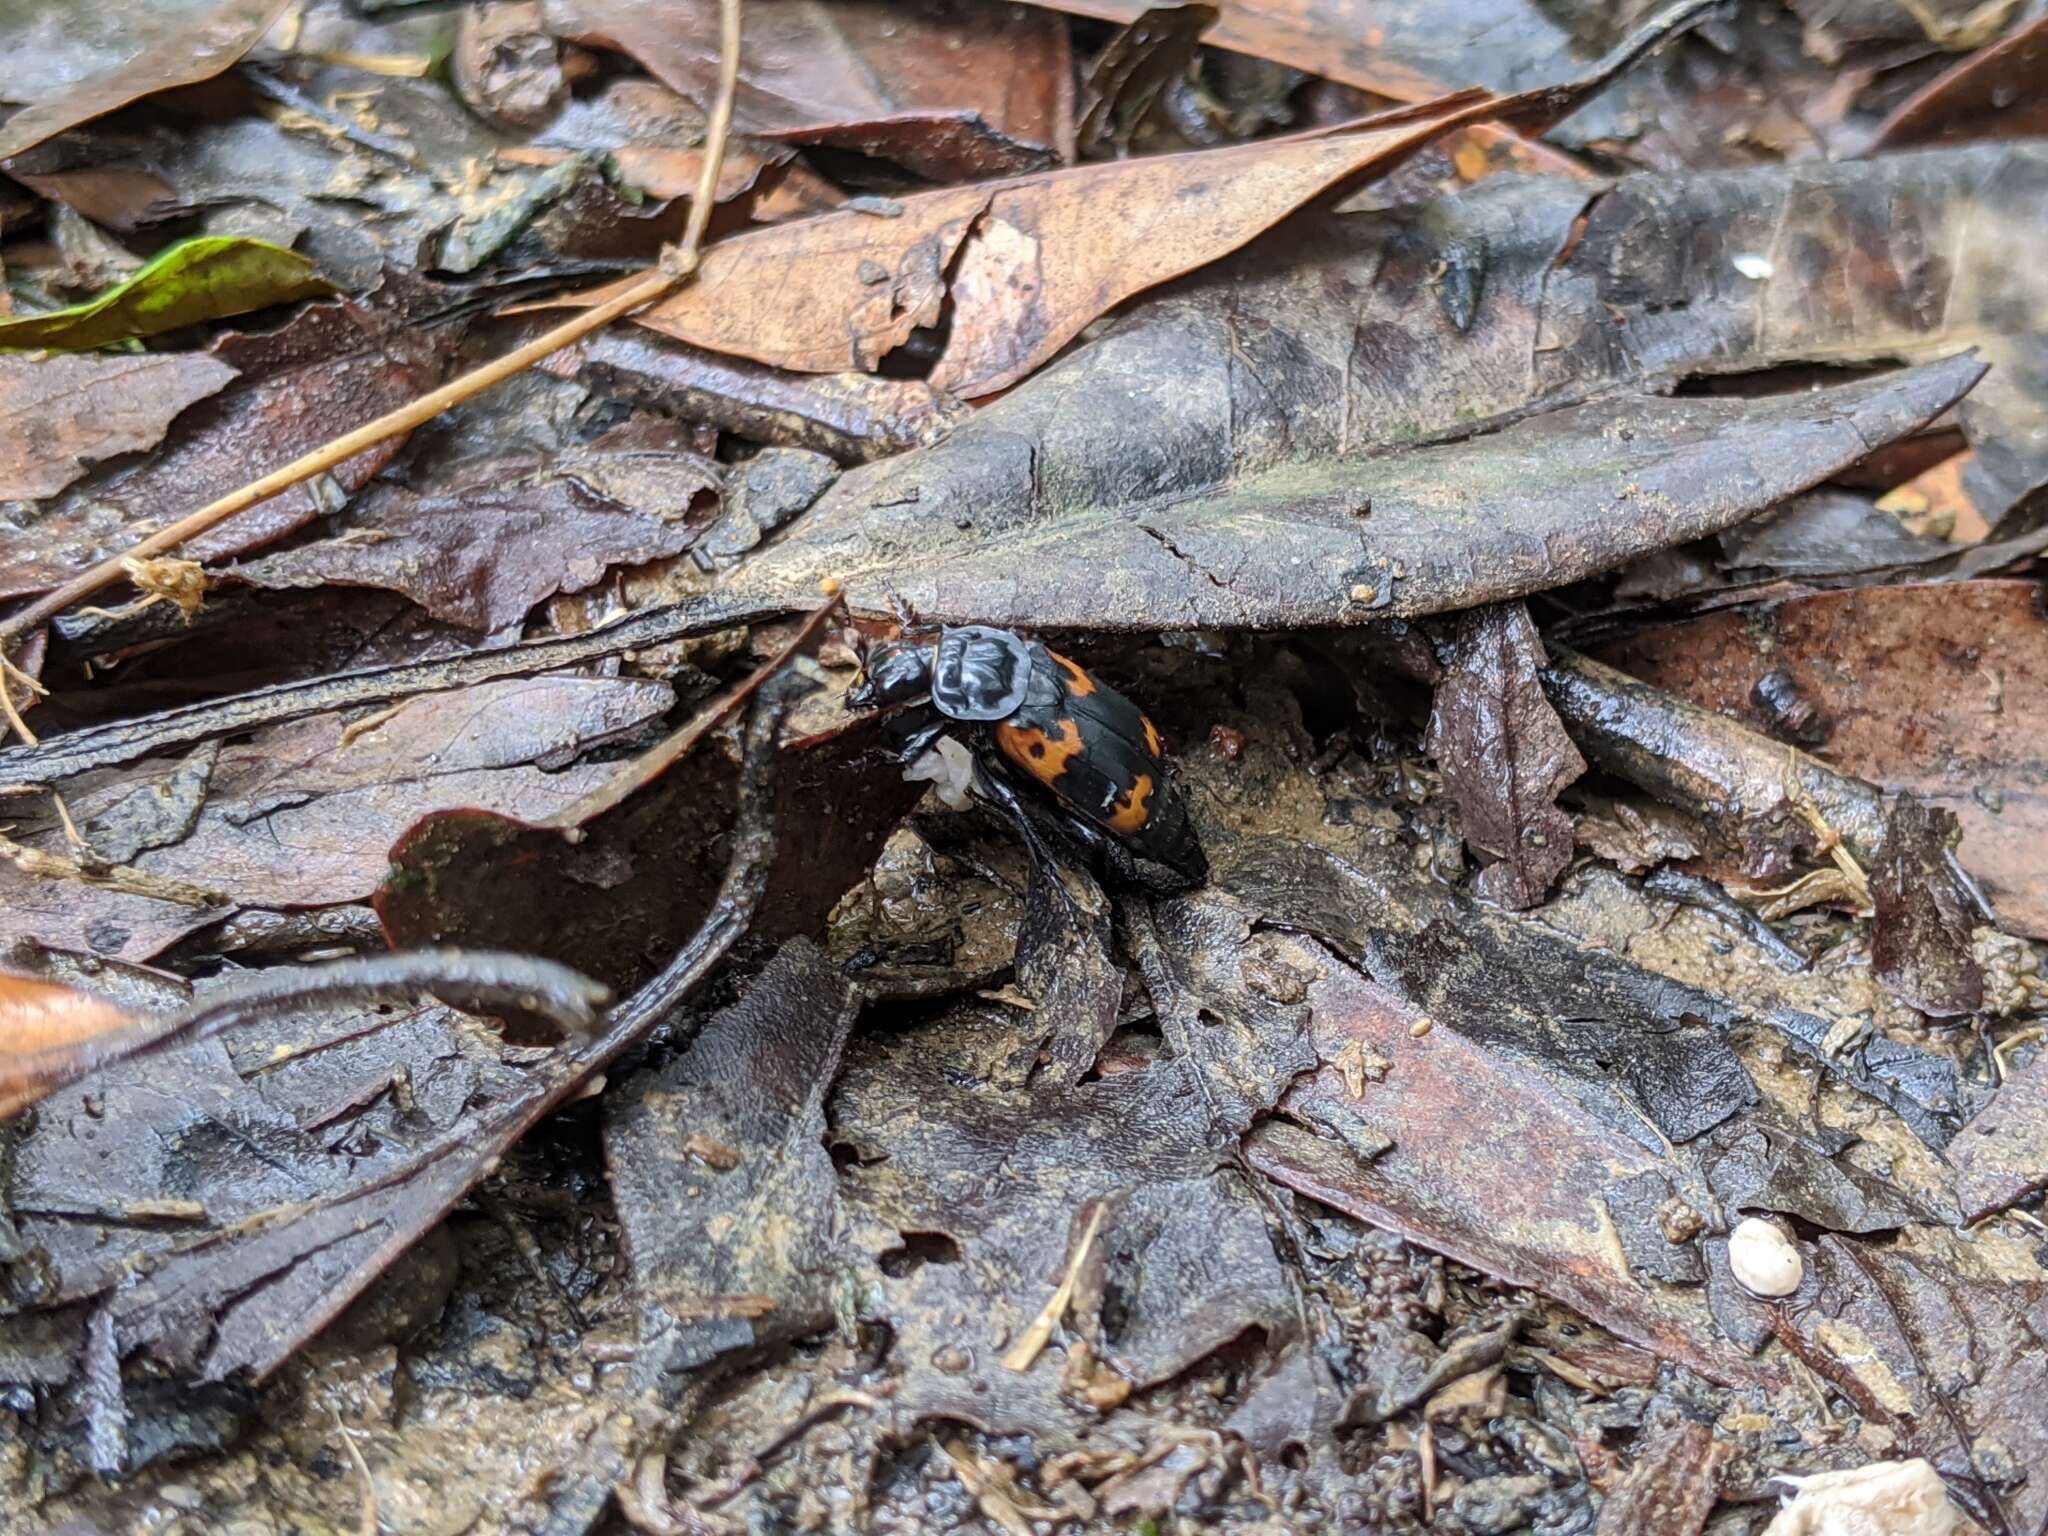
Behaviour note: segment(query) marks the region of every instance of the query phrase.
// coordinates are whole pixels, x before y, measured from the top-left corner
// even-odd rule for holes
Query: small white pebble
[[[1753,280],[1760,281],[1768,279],[1774,275],[1774,264],[1767,258],[1761,255],[1745,253],[1732,256],[1732,264],[1743,277]]]
[[[1797,1249],[1775,1224],[1758,1218],[1746,1218],[1736,1226],[1728,1241],[1728,1259],[1730,1271],[1741,1285],[1754,1295],[1765,1297],[1785,1297],[1797,1290],[1803,1276],[1803,1262]]]

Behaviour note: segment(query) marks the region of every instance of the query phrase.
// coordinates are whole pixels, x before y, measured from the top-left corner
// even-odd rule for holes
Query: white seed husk
[[[1728,1260],[1731,1273],[1746,1290],[1760,1297],[1784,1297],[1796,1291],[1803,1276],[1803,1261],[1797,1249],[1781,1229],[1771,1222],[1752,1217],[1739,1222],[1728,1240]]]

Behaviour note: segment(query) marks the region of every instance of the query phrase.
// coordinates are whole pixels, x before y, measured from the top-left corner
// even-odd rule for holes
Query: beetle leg
[[[893,749],[906,767],[914,764],[926,754],[947,731],[953,722],[942,717],[916,729],[905,738],[900,746]]]

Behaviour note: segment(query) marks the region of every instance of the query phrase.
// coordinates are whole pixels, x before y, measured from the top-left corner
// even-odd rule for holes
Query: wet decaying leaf
[[[10,540],[0,571],[0,597],[39,592],[133,541],[137,522],[159,527],[167,509],[190,510],[409,400],[437,381],[437,368],[389,316],[380,320],[374,307],[315,306],[276,332],[229,336],[215,345],[211,355],[241,373],[233,383],[192,410],[167,448],[139,464],[88,480],[29,512],[26,527]],[[315,485],[301,485],[239,514],[183,546],[181,554],[201,561],[252,548],[306,523],[325,508]],[[338,465],[331,475],[344,491],[356,491],[389,462],[403,442],[386,442]]]
[[[2048,1184],[2048,1054],[2039,1054],[2007,1076],[1988,1105],[1962,1130],[1949,1152],[1949,1161],[1957,1169],[1956,1184],[1964,1221],[1973,1222],[2018,1203]]]
[[[559,803],[552,817],[517,817],[473,804],[417,821],[390,847],[391,877],[379,892],[376,909],[395,944],[458,943],[466,947],[579,956],[578,968],[621,987],[639,981],[703,919],[725,861],[722,798],[711,790],[730,773],[718,752],[699,749],[615,804],[618,769],[583,778],[584,794]],[[903,784],[898,766],[875,750],[880,741],[872,724],[786,744],[777,832],[782,843],[753,934],[768,942],[816,931],[829,910],[870,864],[883,839],[918,796],[918,787]]]
[[[399,1016],[341,1017],[300,1010],[272,1025],[281,1033],[237,1032],[127,1065],[47,1100],[8,1166],[7,1205],[20,1229],[5,1258],[18,1309],[3,1326],[40,1344],[46,1380],[60,1381],[86,1366],[69,1414],[50,1420],[49,1431],[67,1435],[82,1418],[91,1463],[110,1473],[128,1461],[118,1362],[138,1350],[200,1382],[268,1374],[449,1208],[516,1139],[676,1005],[746,929],[764,886],[774,817],[767,801],[786,692],[756,708],[743,761],[730,867],[704,925],[651,984],[611,1012],[590,1040],[546,1049],[510,1047],[481,1021],[438,1006]],[[174,1007],[182,988],[133,971],[129,990]],[[92,1149],[101,1124],[142,1130],[99,1153]],[[145,1461],[160,1448],[143,1442],[132,1448]]]
[[[1954,875],[1954,850],[1961,833],[1953,813],[1925,806],[1910,795],[1900,795],[1887,808],[1886,834],[1870,884],[1876,913],[1870,949],[1874,972],[1903,1000],[1934,1018],[1974,1013],[1983,1001],[1983,974],[1972,953],[1971,935],[1979,917],[1970,896]]]
[[[1304,845],[1272,841],[1244,847],[1219,882],[1242,893],[1268,921],[1292,925],[1334,944],[1414,1009],[1456,1030],[1468,1030],[1490,1052],[1522,1055],[1569,1079],[1582,1109],[1624,1136],[1643,1134],[1645,1119],[1670,1141],[1689,1141],[1755,1102],[1755,1088],[1722,1035],[1735,1013],[1727,1001],[1658,977],[1606,955],[1584,951],[1415,876],[1390,858],[1369,868]],[[1515,977],[1513,994],[1502,996],[1503,977]]]
[[[1475,891],[1483,898],[1515,909],[1537,904],[1572,857],[1572,823],[1555,799],[1586,767],[1544,695],[1540,675],[1545,660],[1540,640],[1524,606],[1513,604],[1468,610],[1450,624],[1444,678],[1437,683],[1426,746],[1436,758],[1448,792],[1459,802],[1467,843],[1496,859],[1475,880]]]
[[[1305,426],[1244,414],[1275,398],[1241,370],[1220,327],[1215,358],[1178,345],[1171,369],[1120,344],[1136,334],[1122,331],[987,408],[935,448],[851,472],[775,546],[735,575],[730,596],[793,603],[827,573],[843,578],[854,606],[886,613],[889,590],[934,620],[1146,629],[1341,626],[1507,600],[1610,570],[1640,552],[1723,528],[1934,417],[1974,381],[1980,366],[1964,358],[1821,393],[1748,402],[1635,398],[1566,408],[1486,436],[1370,458],[1330,456],[1239,475],[1213,491],[1172,489],[1231,444],[1303,445]],[[1115,418],[1130,422],[1137,401],[1181,418],[1116,434],[1114,454],[1102,430]],[[1196,402],[1204,413],[1242,407],[1233,431],[1207,437],[1183,413]],[[1121,404],[1092,412],[1087,397],[1114,384]]]
[[[718,496],[718,467],[688,450],[608,449],[601,443],[540,463],[532,457],[466,464],[457,485],[425,492],[392,484],[377,485],[351,504],[341,535],[237,566],[235,578],[262,587],[316,587],[332,584],[385,587],[405,594],[438,619],[485,631],[503,628],[555,593],[589,588],[617,564],[638,564],[678,553],[694,542]]]
[[[186,407],[217,392],[235,377],[235,370],[220,359],[202,354],[168,354],[152,356],[0,358],[0,427],[6,435],[0,449],[0,501],[32,500],[53,495],[80,476],[91,463],[155,445],[171,421]]]
[[[734,121],[743,131],[781,134],[802,141],[862,148],[861,129],[894,126],[911,131],[891,138],[886,157],[935,180],[1016,172],[1060,143],[1060,98],[1069,91],[1066,32],[1029,7],[969,0],[891,6],[872,0],[760,0],[747,12]],[[668,86],[704,106],[711,100],[718,61],[717,5],[697,0],[546,0],[542,8],[556,34],[621,49]]]
[[[52,312],[0,321],[0,349],[88,349],[159,334],[302,299],[326,297],[335,292],[305,257],[260,240],[214,237],[181,241],[166,250],[119,284],[85,302]]]
[[[563,766],[593,745],[645,726],[674,702],[669,686],[649,680],[553,677],[418,698],[363,731],[339,715],[315,717],[228,747],[206,766],[203,796],[160,835],[107,848],[107,856],[160,880],[185,882],[220,893],[218,905],[197,906],[70,881],[32,878],[11,863],[0,861],[0,933],[115,957],[145,960],[184,934],[228,916],[235,905],[294,907],[364,901],[385,879],[389,845],[425,811],[457,805],[544,817],[604,782],[610,771],[597,765]],[[179,765],[148,763],[72,781],[65,794],[72,817],[95,840],[123,805],[161,803]],[[23,846],[61,852],[68,844],[54,810],[22,815],[10,837]]]
[[[1775,1324],[1781,1339],[1860,1408],[1894,1427],[1905,1448],[1928,1459],[1943,1476],[1952,1494],[1984,1525],[2016,1531],[2036,1530],[2048,1516],[2048,1482],[2030,1474],[2048,1447],[2048,1427],[2035,1407],[2048,1387],[2048,1295],[2039,1283],[2004,1284],[1967,1272],[1955,1237],[1937,1233],[1922,1247],[1879,1247],[1825,1234],[1812,1247],[1811,1304]]]
[[[1117,1378],[1139,1389],[1163,1381],[1253,1328],[1272,1338],[1293,1330],[1295,1303],[1251,1187],[1228,1163],[1209,1128],[1199,1064],[1174,1058],[1068,1089],[1050,1080],[1003,1089],[979,1080],[1035,1030],[1029,1017],[999,1006],[971,1004],[905,1035],[860,1037],[828,1109],[832,1141],[857,1155],[840,1188],[849,1214],[898,1234],[878,1255],[879,1313],[892,1325],[909,1376],[896,1396],[899,1409],[970,1422],[993,1431],[1026,1430],[1069,1445],[1091,1414],[1061,1400],[1062,1361],[1050,1352],[1020,1373],[1000,1363],[1067,1271],[1095,1201],[1104,1209],[1078,1291],[1074,1331]]]
[[[60,0],[10,8],[5,53],[14,63],[4,97],[27,104],[0,126],[0,160],[8,159],[54,135],[119,108],[140,97],[208,79],[233,65],[286,9],[287,0],[189,0],[138,7],[109,7],[86,13]]]
[[[1953,813],[1964,831],[1959,856],[2009,931],[2048,937],[2048,821],[2043,820],[2039,744],[2048,728],[2048,636],[2032,581],[1979,581],[1944,585],[1881,586],[1797,596],[1734,614],[1715,614],[1649,630],[1600,650],[1600,658],[1649,683],[1771,735],[1776,721],[1755,694],[1767,674],[1782,674],[1828,728],[1816,749],[1833,767]],[[1858,838],[1858,856],[1875,861],[1880,834],[1864,843],[1861,829],[1838,821],[1838,828]]]
[[[1097,1054],[1115,1028],[1125,983],[1112,955],[1110,901],[1092,875],[1079,865],[1055,867],[1047,860],[1033,860],[1023,921],[1016,934],[1015,967],[1018,985],[1033,1004],[1034,1020],[1047,1039],[1055,1077],[1069,1087],[1094,1067]]]
[[[1998,136],[2008,138],[2039,134],[2048,129],[2048,105],[2042,102],[2038,86],[2048,66],[2048,14],[2040,14],[1953,66],[1893,110],[1878,132],[1877,148]]]
[[[607,1105],[606,1162],[640,1302],[646,1307],[641,1344],[662,1371],[692,1370],[759,1347],[813,1333],[831,1322],[844,1254],[837,1177],[825,1143],[824,1100],[858,1009],[846,980],[814,942],[793,939],[749,984],[742,1000],[710,1018],[687,1050],[663,1067],[630,1077]]]

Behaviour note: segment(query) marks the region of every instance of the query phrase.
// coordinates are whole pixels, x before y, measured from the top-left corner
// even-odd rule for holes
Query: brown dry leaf
[[[1503,92],[1535,87],[1568,77],[1583,69],[1590,54],[1575,41],[1568,22],[1529,0],[1465,0],[1453,7],[1417,0],[1218,0],[1219,17],[1205,39],[1208,44],[1293,66],[1305,72],[1403,101],[1417,101],[1476,83]],[[1146,0],[1045,0],[1062,10],[1128,25],[1150,8]]]
[[[63,1081],[77,1059],[80,1047],[128,1029],[135,1021],[130,1013],[111,1001],[74,986],[0,971],[0,1121],[37,1101]]]
[[[1873,148],[1895,148],[1903,145],[1961,141],[1978,138],[2016,138],[2048,133],[2048,12],[2042,13],[1947,70],[1897,107],[1880,128]]]
[[[1545,660],[1542,643],[1524,605],[1517,603],[1467,610],[1451,621],[1445,677],[1437,684],[1426,745],[1437,760],[1448,792],[1457,800],[1466,842],[1497,860],[1480,873],[1474,887],[1483,898],[1517,910],[1538,904],[1573,856],[1573,821],[1556,805],[1556,796],[1587,768],[1544,694],[1540,676]]]
[[[237,62],[285,10],[290,0],[153,0],[147,5],[80,6],[68,0],[36,0],[10,9],[0,43],[11,62],[5,99],[29,103],[0,127],[0,160],[12,157],[54,135],[122,107],[143,96],[211,79]]]
[[[909,5],[878,0],[750,0],[745,12],[735,126],[745,132],[873,150],[933,180],[1006,173],[1045,162],[1067,131],[1071,91],[1065,27],[1041,11],[984,0],[925,0]],[[715,0],[544,0],[544,13],[556,34],[630,54],[659,81],[701,105],[711,101],[718,64],[718,10]]]
[[[173,418],[187,406],[217,392],[236,376],[236,369],[220,359],[199,353],[114,355],[94,354],[0,358],[0,501],[37,499],[55,494],[82,474],[89,463],[156,445]]]
[[[1954,813],[1964,829],[1959,855],[2011,932],[2048,938],[2048,776],[2039,747],[2048,737],[2048,634],[2033,582],[2018,580],[1874,587],[1796,597],[1770,606],[1718,613],[1642,633],[1598,653],[1604,660],[1645,681],[1771,734],[1774,721],[1755,695],[1757,681],[1772,671],[1785,673],[1831,725],[1819,753],[1831,766]]]
[[[950,297],[950,339],[930,377],[931,386],[968,398],[993,393],[1030,373],[1095,318],[1128,297],[1224,256],[1318,194],[1429,139],[1445,125],[1427,120],[1342,135],[1088,166],[985,186],[963,187],[902,199],[902,216],[886,219],[851,211],[744,234],[710,249],[696,283],[637,319],[684,342],[811,373],[872,368],[920,327],[936,326]]]

